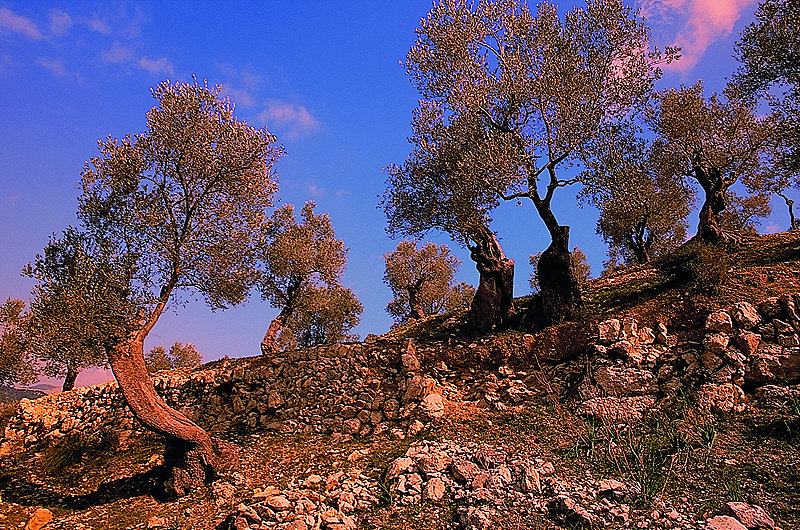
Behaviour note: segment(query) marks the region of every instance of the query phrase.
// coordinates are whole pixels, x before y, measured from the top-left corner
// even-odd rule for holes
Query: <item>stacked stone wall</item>
[[[219,361],[196,371],[172,371],[154,374],[154,386],[167,403],[212,432],[220,432],[237,425],[252,429],[264,428],[285,432],[314,432],[368,435],[374,431],[408,427],[420,403],[437,390],[435,385],[422,388],[414,395],[404,401],[406,390],[419,375],[401,369],[399,348],[387,347],[376,344],[341,344],[297,350],[278,358],[256,358]],[[51,444],[68,435],[92,435],[102,430],[143,431],[126,405],[115,381],[31,400],[23,399],[5,427],[3,440],[6,453],[11,445],[21,448],[41,444]]]

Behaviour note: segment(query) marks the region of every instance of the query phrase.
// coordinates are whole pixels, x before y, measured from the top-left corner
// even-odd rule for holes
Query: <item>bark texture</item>
[[[79,371],[77,367],[71,364],[68,364],[64,381],[62,389],[63,393],[74,389],[75,384]]]
[[[262,355],[278,355],[280,351],[278,340],[279,333],[284,329],[287,322],[292,313],[292,307],[286,306],[281,311],[270,323],[264,337],[261,342],[260,347]]]
[[[541,295],[543,316],[546,323],[558,323],[573,316],[575,308],[582,299],[569,248],[569,226],[558,226],[556,231],[557,237],[553,237],[550,246],[541,254],[538,264],[537,272]]]
[[[470,307],[468,318],[469,323],[478,330],[486,330],[498,325],[505,323],[513,312],[513,291],[514,261],[505,256],[494,234],[489,230],[485,228],[475,238],[476,244],[470,247],[471,258],[475,263],[480,276],[479,285]]]
[[[156,392],[151,377],[145,366],[143,352],[143,341],[140,337],[140,333],[134,333],[128,340],[118,345],[109,352],[109,361],[118,383],[128,405],[138,420],[149,429],[166,437],[164,464],[172,474],[167,484],[167,491],[181,496],[204,484],[217,468],[218,458],[211,438],[208,433],[179,412],[168,406]]]
[[[699,213],[699,221],[697,235],[700,241],[710,243],[724,243],[729,239],[719,223],[719,214],[726,209],[725,192],[736,180],[723,178],[720,169],[707,169],[698,164],[694,167],[694,174],[705,193],[704,202]]]

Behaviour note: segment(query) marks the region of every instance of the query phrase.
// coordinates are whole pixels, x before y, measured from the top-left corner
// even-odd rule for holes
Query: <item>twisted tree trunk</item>
[[[555,234],[546,250],[541,254],[538,264],[537,272],[542,301],[542,309],[545,322],[552,323],[558,323],[573,316],[575,308],[582,299],[578,282],[569,248],[569,226],[559,226],[550,234]]]
[[[471,304],[468,316],[469,323],[478,330],[486,330],[506,322],[513,311],[513,291],[514,261],[505,256],[494,234],[487,227],[482,227],[474,237],[475,245],[470,247],[471,258],[475,263],[480,276],[479,285]]]
[[[156,392],[151,376],[146,367],[144,359],[144,341],[163,312],[172,290],[177,284],[177,275],[174,271],[171,279],[161,290],[157,304],[149,315],[143,315],[137,326],[124,338],[107,351],[109,362],[126,402],[135,416],[146,428],[165,436],[164,465],[170,473],[166,486],[167,493],[184,495],[208,482],[216,474],[220,460],[220,453],[208,433],[182,414],[168,406]]]
[[[694,174],[704,191],[704,201],[699,213],[699,220],[697,237],[701,242],[712,243],[724,243],[730,239],[719,224],[719,214],[726,209],[726,201],[725,194],[727,190],[735,181],[734,179],[725,179],[719,170],[713,168],[707,169],[698,164],[694,169]]]
[[[127,340],[115,346],[109,353],[109,361],[120,388],[127,403],[136,418],[147,428],[165,436],[164,464],[171,474],[167,484],[167,491],[179,495],[184,495],[204,484],[215,474],[219,460],[216,448],[209,434],[179,412],[168,406],[156,392],[150,375],[145,366],[143,354],[144,345],[143,340],[147,333],[137,330]]]
[[[581,295],[577,277],[572,260],[569,247],[569,226],[559,225],[551,207],[551,203],[554,191],[559,185],[553,164],[549,164],[547,169],[550,176],[550,180],[545,197],[541,198],[535,188],[531,198],[551,237],[551,243],[541,255],[538,263],[537,274],[540,288],[542,303],[542,315],[545,323],[558,323],[573,316],[575,308],[581,300]]]
[[[62,392],[65,392],[73,390],[75,385],[76,379],[79,373],[78,368],[74,364],[70,363],[67,366],[66,374],[62,388]]]
[[[281,311],[270,323],[265,335],[261,342],[260,347],[262,355],[276,355],[280,353],[280,348],[278,344],[278,336],[280,332],[284,330],[287,322],[293,311],[293,308],[287,305]]]

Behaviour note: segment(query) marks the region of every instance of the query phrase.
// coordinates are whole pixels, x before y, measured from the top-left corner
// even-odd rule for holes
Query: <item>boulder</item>
[[[700,409],[709,412],[713,411],[728,412],[742,412],[745,408],[745,395],[742,389],[738,386],[731,383],[725,383],[719,384],[709,383],[702,386],[698,393],[698,405]]]
[[[741,502],[727,502],[723,510],[723,514],[735,517],[740,522],[749,530],[757,529],[760,530],[773,530],[776,526],[775,521],[768,515],[764,509],[756,505],[751,505]]]
[[[51,511],[45,508],[38,508],[34,514],[24,527],[24,530],[40,530],[53,520],[53,515]]]
[[[437,393],[427,394],[420,404],[420,409],[428,418],[435,419],[443,417],[445,414],[445,404],[442,395]]]
[[[625,396],[647,394],[657,391],[656,379],[652,372],[640,369],[632,368],[609,366],[602,366],[595,372],[595,382],[608,394],[614,396]]]
[[[722,355],[730,342],[730,337],[724,333],[707,333],[703,339],[703,345],[705,350],[717,355]]]
[[[719,515],[707,520],[705,529],[710,530],[746,530],[748,529],[736,519],[732,517],[723,515]]]
[[[800,348],[784,348],[779,345],[770,343],[762,343],[756,352],[752,354],[744,377],[748,382],[761,383],[768,383],[790,381],[800,379]]]
[[[732,317],[738,327],[747,330],[751,330],[760,324],[762,319],[757,310],[753,305],[747,302],[739,302],[734,305],[732,312]]]
[[[441,501],[445,493],[445,483],[438,477],[432,477],[425,485],[423,492],[423,495],[425,499],[435,502]]]
[[[707,318],[705,325],[706,330],[724,333],[730,333],[733,328],[733,322],[730,314],[726,311],[721,309],[711,313]]]

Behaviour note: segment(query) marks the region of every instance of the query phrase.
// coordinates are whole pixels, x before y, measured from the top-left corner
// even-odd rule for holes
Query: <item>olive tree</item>
[[[37,376],[33,359],[25,345],[26,337],[25,328],[28,316],[25,310],[25,301],[9,298],[0,307],[0,385],[10,385],[16,383],[28,384],[34,382]]]
[[[107,350],[112,347],[116,338],[128,333],[130,317],[142,309],[143,294],[130,285],[136,266],[131,257],[114,256],[110,244],[92,238],[75,228],[69,227],[59,236],[53,236],[41,254],[24,268],[23,273],[37,281],[31,293],[30,314],[26,328],[26,348],[41,361],[43,373],[51,377],[64,377],[63,391],[72,390],[79,372],[90,367],[104,365],[107,359]]]
[[[461,288],[454,290],[453,279],[460,265],[460,260],[452,254],[446,245],[439,245],[429,242],[418,248],[418,241],[406,239],[398,243],[396,250],[384,254],[385,268],[384,281],[391,289],[394,297],[387,306],[387,311],[399,322],[422,318],[427,315],[437,314],[455,305],[449,301],[452,296],[464,297]]]
[[[703,191],[703,202],[700,210],[697,236],[702,242],[719,243],[729,239],[719,222],[719,216],[726,208],[726,193],[741,177],[745,185],[752,187],[766,169],[764,158],[774,134],[774,120],[770,117],[758,118],[751,105],[742,100],[726,99],[714,93],[709,99],[704,98],[702,80],[692,86],[667,89],[660,93],[657,103],[648,112],[647,121],[657,136],[654,148],[677,180],[689,179],[697,183]]]
[[[511,147],[503,142],[504,138],[496,136],[490,141],[483,141],[479,130],[466,124],[470,116],[457,118],[445,124],[444,108],[436,101],[422,101],[413,114],[411,143],[414,147],[402,166],[390,165],[385,168],[388,186],[381,205],[388,218],[387,232],[392,236],[418,236],[434,229],[442,230],[467,248],[480,276],[479,285],[470,305],[469,321],[475,328],[484,329],[506,322],[513,311],[513,287],[514,261],[506,257],[494,232],[489,228],[491,211],[498,205],[498,197],[483,183],[487,173],[481,169],[484,160],[500,156]],[[499,181],[507,178],[506,174],[498,173],[492,176]],[[474,134],[473,141],[464,140]]]
[[[671,49],[666,57],[649,49],[649,31],[639,16],[617,0],[589,0],[585,9],[576,7],[560,18],[556,6],[542,1],[534,12],[521,0],[480,1],[473,5],[464,0],[445,0],[434,6],[417,30],[417,39],[406,60],[407,73],[425,100],[421,105],[439,108],[437,126],[444,129],[447,144],[417,145],[432,158],[451,155],[451,151],[461,149],[475,154],[451,170],[468,175],[483,208],[489,211],[501,200],[531,199],[550,236],[550,244],[541,256],[538,270],[546,321],[557,321],[569,316],[581,295],[570,257],[569,228],[559,222],[551,205],[557,190],[578,179],[566,169],[577,161],[586,144],[602,133],[604,126],[646,102],[660,73],[656,64],[674,56]],[[450,178],[454,173],[444,173],[442,179]],[[476,301],[482,299],[479,285]]]
[[[266,226],[264,242],[259,248],[259,273],[257,286],[264,298],[281,311],[270,323],[261,344],[261,353],[267,355],[281,351],[279,336],[295,313],[313,311],[315,303],[322,303],[319,289],[338,287],[347,262],[347,249],[342,241],[336,238],[329,214],[314,214],[315,203],[308,201],[302,209],[300,223],[295,214],[293,205],[287,204],[276,210]]]
[[[157,346],[151,349],[145,356],[145,363],[149,372],[153,373],[163,370],[181,370],[198,368],[202,363],[202,356],[197,350],[193,343],[188,342],[186,343],[175,342],[168,351],[163,346]]]
[[[110,364],[128,405],[138,420],[148,428],[166,437],[164,464],[173,472],[168,487],[180,495],[199,485],[219,464],[218,448],[207,432],[165,403],[155,391],[144,361],[143,348],[146,338],[177,293],[184,291],[199,293],[212,308],[223,308],[243,301],[252,285],[256,251],[278,181],[272,167],[282,151],[267,129],[255,129],[235,117],[232,104],[219,96],[220,88],[194,83],[161,83],[151,91],[158,104],[146,113],[146,132],[117,139],[109,138],[99,142],[99,155],[91,159],[83,170],[79,214],[90,236],[111,248],[109,262],[118,257],[133,264],[118,291],[118,298],[139,309],[119,314],[122,324],[111,329],[104,347]]]
[[[360,315],[364,308],[352,290],[337,284],[332,285],[316,285],[305,287],[296,305],[296,309],[287,320],[278,340],[281,350],[358,340],[358,335],[349,331],[360,323]]]
[[[652,144],[641,137],[638,129],[630,124],[610,128],[592,148],[592,156],[586,162],[586,168],[581,176],[584,186],[578,195],[580,199],[598,209],[600,214],[597,224],[597,231],[609,245],[609,254],[623,258],[626,262],[645,263],[674,249],[686,240],[687,220],[694,198],[694,189],[685,186],[663,169],[662,159],[652,150]]]
[[[766,100],[779,118],[781,154],[779,164],[782,169],[796,175],[800,170],[800,6],[795,0],[765,0],[760,2],[755,14],[755,21],[743,30],[736,46],[737,56],[742,64],[731,80],[730,89],[744,97],[760,97]]]

